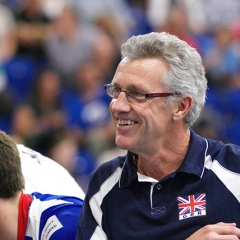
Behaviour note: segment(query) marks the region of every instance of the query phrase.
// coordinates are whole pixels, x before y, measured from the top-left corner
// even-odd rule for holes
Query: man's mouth
[[[117,124],[120,126],[126,126],[133,125],[136,123],[132,120],[122,120],[118,119]]]

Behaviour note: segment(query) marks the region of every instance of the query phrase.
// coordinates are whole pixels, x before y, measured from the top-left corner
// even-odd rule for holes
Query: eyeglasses
[[[111,84],[105,84],[104,87],[108,96],[113,97],[111,98],[117,99],[119,96],[121,92],[125,92],[127,98],[129,102],[135,102],[139,103],[144,102],[149,98],[162,97],[167,97],[175,94],[171,93],[145,93],[140,91],[132,90],[122,90],[121,88],[117,87],[115,87]]]

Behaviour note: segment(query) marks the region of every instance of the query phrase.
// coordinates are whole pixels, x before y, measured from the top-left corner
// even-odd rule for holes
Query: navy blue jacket
[[[236,222],[238,227],[240,226],[240,147],[232,144],[224,144],[219,141],[202,138],[191,131],[191,135],[189,148],[184,160],[177,171],[167,176],[159,181],[139,180],[144,178],[139,176],[134,166],[133,161],[134,154],[130,152],[125,156],[116,158],[101,165],[91,176],[88,189],[79,221],[77,239],[80,240],[100,240],[105,239],[112,240],[154,240],[158,239],[165,240],[178,240],[185,239],[200,228],[208,224],[214,224],[220,222]]]

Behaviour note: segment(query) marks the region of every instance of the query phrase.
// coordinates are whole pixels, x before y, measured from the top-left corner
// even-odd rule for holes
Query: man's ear
[[[191,95],[187,95],[183,97],[178,101],[178,105],[174,114],[173,115],[173,120],[177,121],[183,119],[186,115],[192,106],[193,104],[193,99]]]

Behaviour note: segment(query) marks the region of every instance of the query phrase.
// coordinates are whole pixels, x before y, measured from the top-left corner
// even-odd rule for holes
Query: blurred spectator
[[[232,42],[233,48],[238,57],[239,70],[240,68],[240,17],[239,15],[239,19],[238,19],[234,22],[230,28],[230,30],[232,38]],[[240,69],[239,72],[240,74]]]
[[[7,91],[12,95],[13,101],[17,102],[25,100],[30,90],[35,77],[36,69],[37,65],[33,62],[31,58],[21,56],[17,55],[17,51],[19,44],[17,36],[17,23],[11,10],[5,6],[0,4],[0,63],[5,74],[6,79]]]
[[[57,162],[67,170],[74,178],[81,187],[86,191],[89,177],[90,173],[96,168],[96,159],[92,153],[83,148],[79,147],[78,140],[72,134],[67,131],[63,130],[64,131],[56,133],[49,137],[49,144],[46,150],[46,154]]]
[[[9,131],[12,111],[13,111],[14,102],[13,95],[9,88],[8,76],[4,65],[8,60],[12,58],[16,51],[16,44],[15,31],[14,33],[15,28],[15,24],[14,17],[10,9],[2,4],[0,4],[0,100],[1,104],[0,115],[0,129],[4,131]]]
[[[229,28],[233,22],[239,19],[240,13],[240,1],[238,0],[220,1],[222,0],[204,0],[206,1],[198,0],[149,0],[148,5],[148,10],[147,14],[150,22],[154,28],[158,28],[164,25],[169,14],[170,9],[174,6],[185,6],[187,13],[188,24],[191,32],[195,34],[200,34],[208,32],[213,32],[217,28],[221,27],[225,27]]]
[[[240,16],[240,1],[238,0],[230,0],[226,1],[216,0],[208,0],[204,1],[205,12],[205,16],[207,24],[207,27],[211,32],[217,30],[215,29],[224,28],[230,28],[230,27]]]
[[[78,153],[78,143],[75,139],[73,135],[69,134],[65,131],[64,130],[60,132],[49,137],[51,141],[49,141],[48,148],[46,148],[46,152],[49,157],[53,159],[61,165],[73,175],[73,171],[74,171],[77,159]]]
[[[176,8],[184,8],[186,12],[185,16],[183,17],[187,19],[187,24],[189,28],[189,31],[194,34],[200,34],[205,33],[206,29],[205,7],[204,2],[205,4],[205,1],[199,0],[160,0],[162,1],[156,0],[148,0],[147,15],[150,23],[154,29],[159,29],[163,27],[166,23],[168,16],[169,18],[169,13],[173,7]]]
[[[29,147],[33,148],[41,153],[46,155],[46,149],[50,144],[51,139],[50,138],[52,134],[56,134],[66,128],[66,115],[62,105],[61,95],[62,93],[62,89],[61,82],[59,78],[58,73],[48,67],[41,69],[38,76],[35,81],[35,84],[32,90],[29,98],[26,102],[24,107],[25,111],[21,111],[21,108],[17,107],[15,112],[13,116],[13,125],[14,135],[20,135],[24,139],[24,143]],[[26,125],[27,121],[19,124],[19,117],[20,119],[24,118],[24,113],[29,113],[28,119],[32,119],[31,125]],[[24,125],[29,131],[29,135],[26,131],[22,132],[23,127]],[[22,126],[20,124],[24,124]]]
[[[209,82],[210,87],[224,87],[229,86],[229,80],[233,75],[237,74],[239,66],[239,62],[238,56],[234,50],[232,42],[232,36],[230,30],[227,28],[219,28],[214,32],[212,44],[206,51],[202,53],[204,63]]]
[[[15,55],[16,50],[17,46],[17,41],[15,35],[16,25],[13,13],[11,11],[9,8],[1,4],[0,5],[0,62],[2,63],[11,59],[13,55]]]
[[[13,109],[14,104],[13,101],[12,94],[8,91],[7,86],[7,80],[6,75],[3,68],[2,67],[0,63],[0,101],[1,105],[0,112],[0,129],[3,131],[9,131],[11,126],[10,125],[11,117]]]
[[[45,133],[64,128],[66,125],[66,118],[64,110],[62,105],[61,96],[62,92],[61,81],[59,77],[57,72],[53,70],[48,68],[43,68],[40,73],[38,77],[35,82],[34,88],[33,88],[29,104],[30,104],[33,110],[36,121],[36,125],[35,127],[39,133]]]
[[[1,105],[0,112],[0,129],[4,131],[9,131],[11,126],[10,122],[14,104],[13,103],[12,97],[10,93],[6,90],[0,90],[0,101]],[[0,80],[1,81],[2,81],[1,77]]]
[[[221,114],[211,106],[207,104],[203,110],[200,116],[197,120],[192,127],[194,131],[195,131],[199,134],[207,138],[216,139],[224,139],[221,137],[223,137],[220,133],[222,125],[221,124],[220,119],[223,120]],[[215,120],[216,118],[216,121],[213,120],[213,115]]]
[[[69,127],[74,129],[75,133],[79,132],[80,133],[82,145],[96,154],[99,154],[99,152],[106,149],[110,147],[113,141],[114,134],[110,120],[109,108],[108,108],[110,99],[105,94],[103,85],[105,80],[102,77],[102,73],[101,69],[96,63],[92,61],[79,66],[76,76],[75,81],[75,91],[65,95],[64,101],[64,105],[66,109],[69,120]]]
[[[120,29],[120,27],[116,21],[114,17],[113,17],[109,14],[104,14],[106,15],[101,15],[96,18],[93,22],[94,25],[100,29],[109,37],[112,42],[112,43],[117,50],[116,54],[119,55],[118,51],[119,51],[121,45],[124,41],[124,40],[129,33],[129,31],[123,34],[122,31],[124,31]],[[96,45],[99,46],[99,45],[100,44]]]
[[[28,103],[24,103],[22,104],[17,104],[14,108],[11,118],[11,126],[9,132],[11,136],[18,144],[22,144],[35,150],[41,153],[46,155],[46,150],[49,146],[50,136],[58,133],[61,129],[51,127],[55,124],[50,121],[48,126],[42,124],[40,119],[39,120],[35,114],[35,109]]]
[[[3,67],[6,73],[8,85],[8,88],[11,93],[13,98],[16,103],[20,103],[20,102],[24,103],[27,99],[33,87],[39,67],[38,64],[37,64],[27,57],[23,57],[16,55],[15,55],[8,61],[4,62]]]
[[[100,36],[98,40],[98,44],[94,46],[92,54],[92,57],[90,61],[93,61],[96,65],[98,69],[99,72],[101,72],[101,77],[103,80],[103,84],[105,79],[106,83],[107,82],[111,81],[114,75],[114,72],[120,58],[119,52],[120,52],[118,47],[114,44],[114,40],[112,40],[112,38],[107,35],[104,34]],[[75,73],[78,74],[78,68]],[[79,69],[81,66],[80,64]]]
[[[36,132],[35,127],[36,126],[35,121],[36,121],[34,115],[33,109],[27,104],[20,104],[15,107],[12,115],[12,119],[10,133],[11,137],[19,144],[23,144],[30,147],[30,143],[33,144],[33,137]]]
[[[219,137],[222,141],[226,142],[232,142],[236,144],[240,145],[240,133],[239,122],[240,114],[239,110],[240,102],[240,88],[232,87],[227,87],[219,89],[213,89],[209,90],[207,103],[206,107],[212,109],[212,117],[211,121],[214,123],[213,126],[214,127],[218,126],[217,129]]]
[[[74,73],[79,64],[83,64],[87,60],[91,59],[94,46],[98,41],[100,35],[99,31],[91,26],[86,26],[80,23],[77,18],[76,12],[71,8],[66,7],[59,16],[53,22],[53,28],[47,37],[45,44],[45,49],[47,53],[47,60],[52,67],[59,73],[63,82],[65,86],[71,86],[73,81]]]
[[[161,28],[159,29],[155,29],[155,31],[164,31],[168,32],[177,36],[182,40],[186,41],[189,45],[199,50],[200,52],[200,47],[198,43],[197,39],[191,32],[189,28],[187,17],[187,12],[185,7],[181,5],[177,6],[173,5],[169,11],[169,14],[165,22]]]
[[[148,0],[127,0],[127,1],[129,5],[129,9],[130,9],[133,20],[133,22],[130,26],[130,35],[134,35],[145,34],[150,32],[153,31],[153,28],[149,21],[149,20],[147,16]]]
[[[115,32],[118,36],[120,44],[121,44],[128,38],[130,29],[133,23],[132,15],[130,11],[129,7],[125,0],[100,0],[102,1],[96,0],[72,0],[73,7],[76,9],[81,22],[86,23],[91,23],[91,24],[95,22],[99,19],[105,18],[110,19],[114,26]]]
[[[32,58],[32,60],[40,61],[41,62],[45,60],[45,51],[42,44],[44,39],[47,34],[51,29],[51,20],[45,15],[40,6],[39,0],[23,0],[21,7],[15,14],[16,21],[17,25],[17,31],[16,31],[19,44],[17,53],[18,55]]]
[[[1,0],[1,3],[8,7],[10,9],[14,12],[19,10],[20,6],[21,6],[22,0]]]
[[[66,6],[68,6],[70,1],[68,0],[38,0],[39,4],[40,7],[42,11],[47,18],[52,20],[58,17]]]

